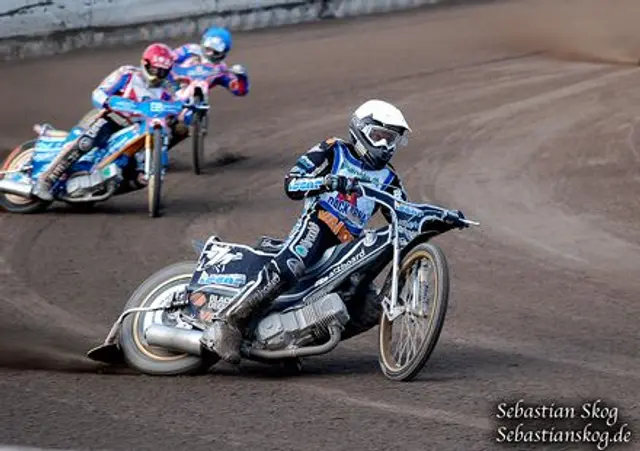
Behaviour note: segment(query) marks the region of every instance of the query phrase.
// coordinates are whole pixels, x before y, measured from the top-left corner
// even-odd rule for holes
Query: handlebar
[[[460,221],[469,226],[480,226],[480,224],[479,222],[465,219],[461,219]]]
[[[375,185],[357,178],[352,178],[348,184],[359,197],[367,197],[375,202],[386,206],[398,211],[409,214],[413,213],[415,215],[427,214],[427,211],[417,208],[420,206],[429,210],[433,210],[433,215],[446,223],[463,225],[464,227],[475,226],[480,226],[479,222],[467,219],[464,216],[459,210],[451,210],[429,204],[417,204],[400,199],[382,190]]]
[[[200,63],[198,64],[183,66],[178,66],[173,69],[173,76],[178,79],[183,80],[204,80],[222,73],[220,69],[208,63]]]
[[[175,101],[151,100],[146,100],[139,102],[121,97],[114,96],[108,99],[105,106],[109,109],[123,113],[139,114],[148,118],[154,118],[165,117],[179,114],[183,109],[200,110],[208,110],[210,105],[204,104],[193,104],[189,102]]]

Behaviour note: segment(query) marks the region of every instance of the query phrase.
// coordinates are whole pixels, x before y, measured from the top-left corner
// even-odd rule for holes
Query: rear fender
[[[205,246],[205,242],[201,240],[192,240],[191,244],[194,251],[198,256],[201,255],[202,252]]]
[[[194,272],[189,288],[207,291],[218,288],[225,291],[241,289],[249,280],[253,279],[273,255],[256,250],[247,245],[223,242],[216,236],[212,236],[204,243],[196,240],[192,241],[192,248],[199,253],[198,264]]]
[[[68,134],[64,135],[57,133],[41,133],[35,141],[34,150],[32,160],[32,166],[31,177],[35,180],[47,169],[51,163],[59,154],[65,145],[78,137],[83,130],[78,127],[74,127]]]

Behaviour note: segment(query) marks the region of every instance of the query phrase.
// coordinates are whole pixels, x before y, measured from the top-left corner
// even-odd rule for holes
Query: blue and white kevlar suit
[[[239,361],[236,353],[239,343],[233,340],[228,345],[218,338],[223,334],[228,334],[229,326],[244,333],[250,318],[263,312],[277,297],[291,288],[308,267],[317,262],[326,249],[359,236],[379,206],[370,200],[356,197],[356,194],[345,194],[346,178],[357,178],[375,184],[391,193],[399,191],[402,199],[408,198],[396,171],[389,165],[380,170],[370,170],[357,155],[351,143],[333,137],[316,145],[299,158],[285,178],[284,186],[287,196],[292,199],[306,201],[303,213],[291,231],[282,249],[259,273],[257,283],[238,295],[224,310],[225,320],[215,322],[203,334],[202,343],[205,348],[212,349],[216,345],[215,351],[220,357],[233,363]],[[381,211],[389,221],[388,212]]]

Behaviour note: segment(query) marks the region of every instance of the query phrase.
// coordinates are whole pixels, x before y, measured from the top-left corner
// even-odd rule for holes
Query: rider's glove
[[[235,64],[229,68],[230,72],[236,75],[245,75],[248,73],[247,72],[246,68],[242,65],[238,64]]]
[[[336,191],[340,193],[347,194],[351,193],[355,188],[355,180],[349,179],[345,176],[332,174],[329,174],[325,176],[324,184],[329,191]]]

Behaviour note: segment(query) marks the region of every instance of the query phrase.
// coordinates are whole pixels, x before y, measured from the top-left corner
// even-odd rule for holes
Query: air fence
[[[225,26],[232,30],[246,30],[379,13],[460,0],[188,0],[4,0],[0,4],[0,59],[5,60],[50,55],[82,48],[92,48],[178,38],[195,35],[212,25]]]

